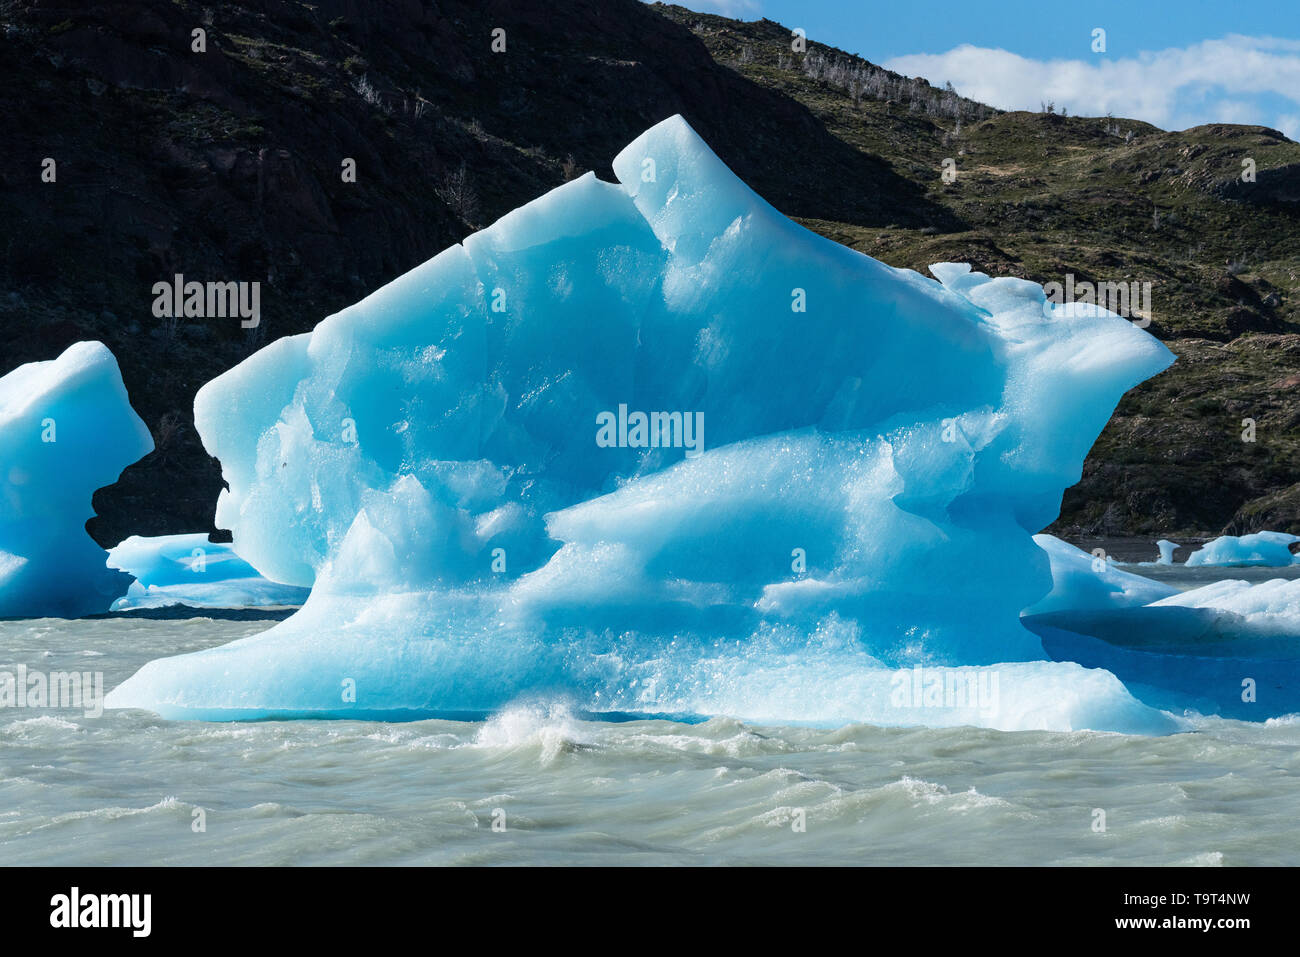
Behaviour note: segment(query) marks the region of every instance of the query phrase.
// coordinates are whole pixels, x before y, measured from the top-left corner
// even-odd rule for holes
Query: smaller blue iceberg
[[[128,576],[105,566],[106,553],[89,537],[84,524],[93,514],[91,499],[95,490],[115,482],[123,469],[153,450],[152,434],[131,407],[115,358],[101,342],[83,342],[72,345],[57,359],[26,364],[0,378],[0,617],[76,617],[105,612],[130,583]]]
[[[1300,563],[1300,557],[1291,552],[1291,546],[1300,541],[1300,536],[1271,531],[1263,531],[1243,536],[1222,536],[1208,543],[1188,557],[1186,565],[1190,567],[1205,566],[1249,567],[1254,566],[1281,567]]]
[[[210,542],[204,532],[158,537],[131,536],[109,551],[107,565],[135,577],[126,595],[112,603],[112,611],[120,611],[181,605],[200,608],[228,608],[282,606],[300,606],[306,599],[311,589],[269,581],[235,553],[230,545]]]

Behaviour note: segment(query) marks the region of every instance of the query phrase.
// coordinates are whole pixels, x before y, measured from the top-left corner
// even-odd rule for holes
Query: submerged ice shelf
[[[278,340],[201,389],[195,423],[228,482],[216,509],[239,554],[268,578],[314,589],[302,610],[264,633],[220,648],[152,662],[109,695],[108,706],[148,708],[169,717],[252,718],[278,714],[407,716],[498,707],[524,694],[558,695],[589,711],[725,713],[762,720],[1170,731],[1173,721],[1135,699],[1111,673],[1050,661],[1019,613],[1052,590],[1049,559],[1030,536],[1049,522],[1122,393],[1173,361],[1162,344],[1122,318],[1090,305],[1051,306],[1037,283],[979,275],[960,263],[931,266],[938,282],[832,243],[787,220],[739,181],[678,116],[651,128],[614,159],[617,184],[585,175],[518,209],[300,336]],[[997,699],[933,708],[897,698],[897,675],[919,666],[955,685],[997,671]]]
[[[56,359],[23,365],[0,378],[0,617],[73,617],[104,612],[127,588],[130,578],[105,566],[106,553],[86,534],[85,521],[92,516],[91,497],[98,488],[114,483],[123,469],[153,450],[152,436],[130,405],[115,358],[105,346],[95,341],[73,344]]]
[[[1300,580],[1276,579],[1254,583],[1226,579],[1182,592],[1168,585],[1125,572],[1103,558],[1089,554],[1046,534],[1035,538],[1050,555],[1055,585],[1049,596],[1025,610],[1025,625],[1042,637],[1045,650],[1055,659],[1105,669],[1117,675],[1144,702],[1175,711],[1188,709],[1250,720],[1262,720],[1300,712]]]

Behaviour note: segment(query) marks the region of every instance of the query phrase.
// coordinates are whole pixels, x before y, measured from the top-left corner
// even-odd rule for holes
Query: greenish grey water
[[[476,722],[432,720],[404,724],[310,721],[215,724],[165,721],[144,712],[106,712],[98,718],[68,709],[0,709],[0,859],[11,865],[58,864],[1153,864],[1300,864],[1294,825],[1300,808],[1300,720],[1282,719],[1263,724],[1196,718],[1193,732],[1155,738],[1102,734],[849,726],[836,729],[754,726],[721,717],[698,725],[667,721],[599,722],[578,720],[558,702],[533,701]],[[0,621],[0,668],[102,670],[107,691],[151,658],[208,647],[263,630],[270,620],[109,619]],[[1105,832],[1093,829],[1104,810]]]

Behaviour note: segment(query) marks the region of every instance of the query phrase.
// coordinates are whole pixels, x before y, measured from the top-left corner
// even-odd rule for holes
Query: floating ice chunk
[[[1185,564],[1189,566],[1285,566],[1300,562],[1300,558],[1291,552],[1289,546],[1300,541],[1300,536],[1279,532],[1264,531],[1243,536],[1222,536],[1206,544],[1189,556]]]
[[[184,604],[188,606],[226,608],[288,605],[302,605],[310,589],[268,581],[234,552],[230,545],[210,542],[205,532],[157,537],[132,536],[108,552],[108,565],[132,575],[135,579],[126,595],[112,604],[113,611]]]
[[[1163,539],[1156,542],[1159,552],[1159,556],[1155,563],[1161,565],[1172,565],[1174,554],[1179,546],[1178,543],[1169,540]]]
[[[26,364],[0,378],[0,617],[75,617],[107,611],[112,601],[126,590],[130,578],[105,567],[105,554],[86,533],[84,523],[92,515],[91,498],[96,489],[115,482],[123,469],[154,449],[150,433],[131,407],[114,357],[101,342],[83,342],[72,345],[57,359]]]
[[[1052,588],[1048,560],[1030,534],[1050,522],[1122,392],[1173,361],[1163,345],[1115,314],[1053,307],[1037,284],[976,274],[965,264],[936,264],[937,282],[839,246],[785,219],[734,176],[678,116],[651,128],[614,159],[618,185],[587,176],[558,187],[299,336],[272,344],[200,390],[195,423],[229,483],[218,502],[217,525],[232,529],[235,549],[267,577],[314,588],[303,610],[263,634],[219,649],[152,662],[109,696],[111,707],[146,707],[173,716],[245,718],[279,714],[406,716],[495,708],[544,689],[585,710],[718,711],[777,719],[910,723],[882,697],[896,668],[1026,663],[1017,711],[964,719],[1004,727],[1158,728],[1163,719],[1131,698],[1112,677],[1050,662],[1018,615]]]
[[[1238,615],[1252,625],[1295,636],[1297,656],[1300,656],[1300,579],[1274,579],[1254,584],[1238,580],[1219,581],[1199,588],[1176,594],[1153,603],[1157,606],[1175,606],[1179,607],[1213,609]]]
[[[1177,589],[1141,576],[1122,571],[1107,557],[1089,554],[1051,535],[1039,533],[1033,540],[1049,555],[1053,584],[1051,592],[1024,610],[1024,614],[1031,615],[1067,611],[1128,608],[1142,606],[1177,594]]]
[[[125,596],[116,600],[110,608],[115,612],[178,606],[193,608],[222,609],[289,607],[302,606],[311,589],[271,582],[258,576],[252,578],[181,585],[145,586],[133,581]]]
[[[257,572],[232,551],[230,545],[210,542],[205,532],[155,537],[131,536],[109,550],[107,565],[127,573],[144,585],[174,585],[206,580],[211,581],[255,577]]]
[[[1252,585],[1244,581],[1222,581],[1160,599],[1146,606],[1119,609],[1100,607],[1039,615],[1025,620],[1043,637],[1045,647],[1053,657],[1112,671],[1147,704],[1173,710],[1188,709],[1251,720],[1262,720],[1300,711],[1300,580],[1276,579]]]

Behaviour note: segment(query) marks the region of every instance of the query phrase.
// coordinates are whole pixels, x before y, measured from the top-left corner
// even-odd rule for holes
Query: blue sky
[[[826,42],[908,75],[922,75],[934,83],[952,82],[961,93],[1006,109],[1035,109],[1048,100],[1077,114],[1134,117],[1173,130],[1210,122],[1258,123],[1280,129],[1293,139],[1300,138],[1300,1],[1283,0],[1267,3],[1242,0],[1079,0],[1065,4],[1056,0],[946,3],[921,0],[678,0],[690,8],[748,20],[765,17],[806,30],[810,39]],[[1092,50],[1095,28],[1105,30],[1105,53]]]

